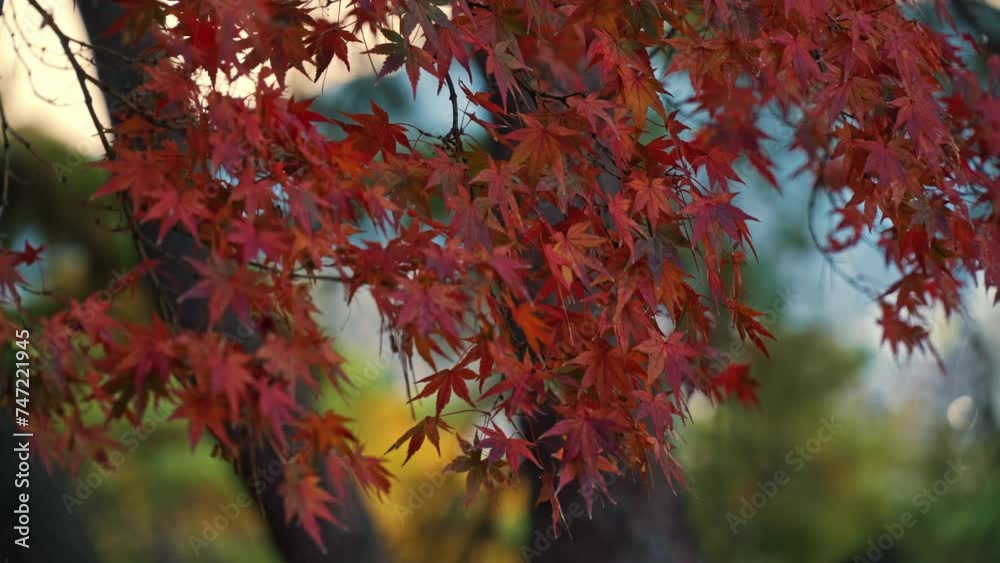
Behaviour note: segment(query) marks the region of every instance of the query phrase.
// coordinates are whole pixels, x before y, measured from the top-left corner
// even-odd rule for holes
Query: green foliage
[[[777,561],[835,562],[849,545],[863,543],[867,528],[876,529],[891,513],[891,503],[885,491],[894,478],[894,462],[899,450],[889,433],[855,407],[858,376],[865,357],[837,346],[828,336],[816,330],[794,334],[780,334],[769,361],[758,360],[752,369],[761,382],[759,409],[746,410],[735,404],[721,405],[703,417],[699,416],[685,435],[687,443],[682,450],[685,467],[689,469],[693,499],[687,503],[707,561],[751,563]],[[754,507],[768,491],[775,491],[762,507]],[[823,427],[844,425],[833,434]],[[779,472],[785,472],[784,485],[774,482],[782,480]],[[831,438],[824,443],[819,436]]]

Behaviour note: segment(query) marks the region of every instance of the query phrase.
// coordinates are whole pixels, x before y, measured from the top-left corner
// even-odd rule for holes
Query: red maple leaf
[[[469,393],[466,381],[476,378],[476,373],[466,368],[444,369],[418,381],[425,384],[420,393],[413,397],[411,401],[436,395],[436,413],[439,417],[441,412],[449,402],[453,393],[474,407],[476,406]]]
[[[407,454],[403,462],[404,466],[410,459],[420,448],[426,438],[435,448],[440,455],[440,445],[439,428],[449,432],[452,428],[438,417],[427,416],[406,432],[388,449],[386,453],[393,451],[400,447],[408,441]]]
[[[758,406],[758,401],[756,395],[756,389],[760,384],[749,375],[750,368],[749,364],[731,364],[714,379],[710,388],[710,392],[718,400],[727,399],[735,396],[746,406]]]
[[[332,514],[326,506],[335,500],[323,488],[319,476],[312,473],[308,473],[300,477],[291,471],[286,471],[286,478],[281,489],[284,501],[284,509],[287,523],[296,518],[301,524],[303,528],[316,543],[322,552],[326,554],[326,549],[322,539],[317,518],[341,526],[341,524]]]

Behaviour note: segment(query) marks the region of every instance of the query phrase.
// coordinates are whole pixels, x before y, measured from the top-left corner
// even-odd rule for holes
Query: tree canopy
[[[406,387],[436,406],[391,446],[411,454],[454,433],[448,416],[473,409],[483,416],[473,436],[456,435],[462,454],[447,467],[466,474],[468,498],[517,480],[521,468],[532,464],[543,473],[538,501],[550,503],[553,527],[564,517],[559,500],[567,487],[580,491],[589,513],[611,474],[661,472],[671,483],[684,479],[674,455],[675,425],[684,423],[689,390],[754,405],[756,383],[746,365],[729,363],[715,336],[724,326],[765,353],[770,334],[747,301],[740,272],[756,254],[739,195],[751,175],[781,189],[759,120],[767,113],[795,130],[791,148],[805,156],[797,173],[814,179],[811,198],[829,198],[836,228],[812,236],[828,255],[874,240],[896,280],[887,287],[865,288],[879,304],[883,339],[897,352],[930,351],[926,314],[939,305],[948,313],[961,306],[961,289],[978,279],[990,290],[1000,285],[1000,56],[980,52],[973,38],[957,34],[942,1],[935,3],[941,30],[916,17],[917,6],[886,0],[616,0],[612,1],[434,0],[118,0],[123,12],[103,32],[131,50],[102,53],[119,80],[93,74],[78,62],[88,42],[67,35],[35,0],[27,0],[59,39],[84,91],[100,87],[113,110],[113,126],[104,126],[86,97],[105,155],[96,165],[107,177],[94,197],[116,206],[141,258],[123,284],[147,284],[162,296],[152,319],[124,319],[100,292],[77,301],[32,283],[24,272],[45,255],[33,243],[0,252],[0,335],[6,341],[27,326],[46,368],[37,381],[33,425],[49,459],[70,466],[105,456],[115,442],[106,429],[117,419],[135,423],[161,402],[175,406],[171,417],[187,421],[192,446],[210,434],[223,458],[238,459],[246,445],[265,443],[287,461],[282,490],[285,514],[320,543],[319,520],[338,522],[337,506],[351,480],[373,495],[390,488],[390,471],[380,454],[355,438],[349,418],[299,399],[328,385],[337,394],[349,385],[310,290],[317,283],[342,283],[349,296],[369,292],[404,366],[422,357],[436,372]],[[381,77],[403,69],[416,95],[419,80],[431,81],[449,97],[450,128],[435,132],[392,121],[382,107],[329,119],[286,93],[291,72],[318,80],[331,65],[348,65],[350,49],[364,49]],[[26,291],[65,305],[50,315],[29,319],[19,311]],[[99,404],[102,420],[84,417],[83,404]]]

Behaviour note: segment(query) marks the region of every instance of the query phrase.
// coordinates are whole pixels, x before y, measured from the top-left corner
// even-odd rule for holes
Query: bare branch
[[[87,86],[87,74],[78,60],[71,46],[71,39],[57,26],[51,13],[47,12],[36,0],[28,0],[29,4],[43,17],[44,25],[50,28],[56,35],[68,60],[73,68],[84,97],[84,102],[93,123],[96,129],[107,157],[111,158],[114,153],[113,148],[107,137],[104,127],[97,114],[94,101]]]

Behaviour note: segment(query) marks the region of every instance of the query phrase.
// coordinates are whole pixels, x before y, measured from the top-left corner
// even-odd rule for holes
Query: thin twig
[[[452,108],[452,126],[445,140],[447,142],[450,137],[450,143],[453,144],[453,151],[457,156],[460,152],[461,146],[461,139],[462,131],[459,126],[459,123],[458,112],[459,114],[457,92],[453,80],[447,71],[444,76],[449,92],[449,98]]]
[[[3,214],[8,204],[9,182],[11,174],[10,168],[11,164],[11,145],[8,134],[9,124],[7,120],[2,98],[0,100],[0,128],[2,128],[3,153],[4,157],[4,169],[2,185],[2,191],[0,191],[0,219],[2,219]]]
[[[878,292],[862,283],[841,269],[830,254],[821,243],[817,234],[814,221],[814,217],[821,183],[819,172],[817,172],[817,177],[809,198],[807,214],[807,226],[810,237],[814,245],[826,261],[834,273],[845,281],[855,289],[873,300],[878,300]]]
[[[104,127],[97,114],[94,102],[87,85],[87,74],[80,64],[71,46],[71,39],[56,25],[52,14],[48,12],[35,0],[28,0],[29,4],[42,16],[44,21],[43,26],[49,27],[58,38],[63,50],[75,72],[84,98],[84,102],[86,107],[100,139],[106,155],[109,159],[113,157],[113,148],[107,137]]]

